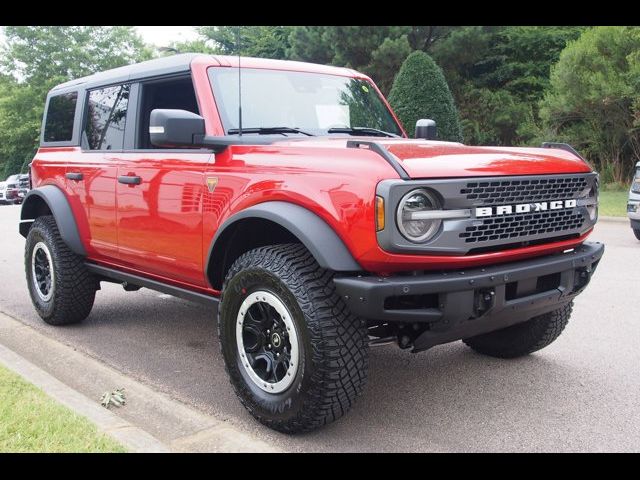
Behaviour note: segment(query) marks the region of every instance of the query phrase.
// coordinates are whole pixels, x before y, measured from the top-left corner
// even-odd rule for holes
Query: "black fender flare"
[[[280,201],[269,201],[252,206],[233,215],[224,222],[218,229],[210,245],[206,261],[206,275],[208,279],[211,259],[225,233],[240,221],[251,218],[258,218],[268,220],[277,224],[287,230],[298,239],[310,252],[321,267],[335,271],[363,271],[362,267],[357,263],[342,240],[324,220],[310,210],[296,204]]]
[[[38,215],[38,205],[40,201],[44,201],[54,218],[61,236],[66,245],[75,253],[82,256],[86,256],[86,251],[82,242],[76,222],[71,207],[67,198],[63,191],[59,187],[52,185],[46,185],[29,191],[25,197],[21,210],[21,221],[19,227],[20,234],[26,238],[31,225]]]

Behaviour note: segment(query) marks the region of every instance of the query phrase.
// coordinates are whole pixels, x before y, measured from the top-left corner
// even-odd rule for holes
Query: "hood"
[[[475,177],[488,176],[527,175],[578,173],[593,171],[585,161],[570,152],[559,149],[539,148],[485,147],[468,146],[458,143],[428,141],[403,139],[402,141],[387,141],[379,142],[394,155],[411,178]]]
[[[490,147],[468,146],[461,143],[394,138],[354,137],[317,137],[277,142],[299,147],[346,148],[346,141],[353,140],[375,142],[381,145],[398,159],[400,164],[412,179],[431,178],[536,175],[592,172],[592,168],[582,159],[565,150],[546,148]]]

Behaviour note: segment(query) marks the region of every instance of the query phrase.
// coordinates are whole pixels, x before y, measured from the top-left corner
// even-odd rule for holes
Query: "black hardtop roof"
[[[197,57],[207,55],[196,53],[183,53],[124,66],[108,70],[65,82],[54,87],[51,91],[53,93],[76,89],[79,87],[84,88],[138,79],[153,76],[158,76],[189,71],[192,60]]]
[[[218,64],[228,66],[232,66],[237,58],[230,56],[210,55],[199,53],[182,53],[115,68],[65,82],[56,86],[51,90],[49,94],[58,94],[81,89],[85,89],[147,78],[189,72],[192,61],[199,56],[210,60],[212,64]],[[247,57],[241,57],[247,60],[253,65],[263,65],[270,68],[274,68],[295,69],[303,64],[308,67],[320,68],[319,72],[347,75],[358,73],[351,69],[340,67],[322,65],[305,62],[299,62],[288,60],[281,60]]]

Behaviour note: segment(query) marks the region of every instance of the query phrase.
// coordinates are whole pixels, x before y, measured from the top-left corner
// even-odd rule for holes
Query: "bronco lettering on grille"
[[[476,217],[486,217],[502,215],[508,215],[516,213],[525,213],[573,208],[577,206],[577,200],[573,199],[569,200],[562,200],[546,202],[540,202],[511,205],[505,205],[490,207],[476,207]]]

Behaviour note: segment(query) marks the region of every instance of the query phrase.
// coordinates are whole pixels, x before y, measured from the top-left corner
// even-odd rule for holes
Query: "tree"
[[[113,68],[151,57],[150,52],[132,27],[124,26],[104,27],[84,26],[5,26],[6,46],[3,50],[0,65],[20,82],[35,83],[43,83],[54,77],[68,79],[81,77],[97,71]]]
[[[541,104],[541,116],[550,132],[559,140],[567,141],[586,154],[602,171],[606,180],[622,182],[630,175],[634,165],[640,158],[640,63],[640,29],[636,27],[595,27],[584,32],[579,39],[569,44],[562,53],[558,62],[551,70],[550,87]]]
[[[459,109],[464,130],[464,138],[468,143],[505,145],[526,144],[535,139],[539,122],[538,102],[548,87],[550,68],[556,61],[568,42],[579,37],[585,27],[538,27],[534,26],[490,27],[471,26],[454,30],[445,38],[440,40],[432,49],[433,58],[442,67]]]
[[[428,51],[451,31],[453,27],[425,26],[313,26],[309,27],[294,27],[289,38],[290,47],[287,54],[290,59],[348,67],[364,72],[371,77],[385,94],[389,92],[395,76],[406,57],[414,50]]]
[[[438,135],[440,139],[454,141],[462,141],[460,121],[454,101],[442,71],[428,55],[421,51],[415,51],[407,57],[394,81],[389,98],[391,104],[407,132],[412,132],[417,120],[423,118],[430,118],[436,121],[438,129]]]
[[[168,56],[183,53],[188,53],[219,54],[220,52],[218,48],[214,46],[210,40],[205,38],[198,38],[200,39],[176,42],[171,42],[167,48],[161,50],[161,56]]]
[[[334,48],[327,37],[327,32],[334,27],[318,26],[311,26],[305,27],[297,26],[292,29],[289,38],[289,47],[287,51],[287,58],[294,60],[298,60],[322,64],[330,64],[335,56]]]
[[[211,45],[215,52],[224,55],[238,55],[238,28],[240,33],[240,52],[244,56],[278,59],[286,59],[289,47],[289,37],[293,27],[283,26],[203,26],[196,29],[207,45]]]
[[[107,69],[150,58],[151,51],[135,33],[132,27],[43,26],[33,27],[5,26],[6,43],[0,52],[0,68],[5,72],[4,79],[0,78],[0,170],[5,176],[25,170],[37,148],[46,94],[57,83]]]
[[[35,152],[39,137],[40,123],[42,116],[44,99],[40,90],[29,85],[20,86],[12,79],[2,83],[0,87],[0,169],[2,181],[9,175],[24,171],[23,165],[30,160]],[[42,99],[40,106],[36,99]]]
[[[381,45],[371,53],[371,57],[368,65],[364,68],[365,72],[371,76],[377,84],[383,93],[389,93],[393,84],[394,79],[404,61],[409,55],[413,51],[406,34],[395,39],[385,38]]]

